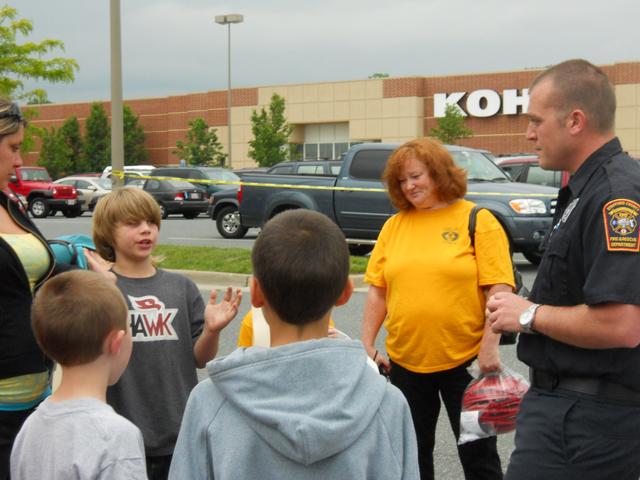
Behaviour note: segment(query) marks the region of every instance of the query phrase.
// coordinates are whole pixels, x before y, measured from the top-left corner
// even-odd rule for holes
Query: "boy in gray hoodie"
[[[242,348],[225,357],[210,362],[207,366],[209,376],[192,391],[184,415],[169,474],[170,479],[213,479],[220,480],[244,478],[278,479],[287,478],[324,479],[419,479],[416,438],[408,405],[402,394],[367,365],[367,357],[361,342],[326,338],[332,307],[346,303],[354,288],[349,279],[349,256],[344,237],[335,224],[321,214],[306,210],[283,212],[268,222],[255,243],[252,254],[254,276],[251,282],[252,306],[261,307],[271,332],[271,348],[258,347]]]

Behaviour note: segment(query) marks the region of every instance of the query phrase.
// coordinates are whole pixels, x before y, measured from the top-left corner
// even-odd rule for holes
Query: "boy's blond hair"
[[[145,220],[154,224],[160,228],[161,218],[160,209],[156,201],[150,194],[136,187],[124,187],[109,193],[98,202],[93,213],[93,239],[98,253],[108,261],[115,262],[115,230],[118,224],[136,223]]]
[[[60,274],[47,281],[37,293],[32,308],[32,326],[37,342],[47,355],[63,366],[81,365],[91,362],[101,355],[104,341],[109,333],[115,330],[127,330],[127,307],[123,296],[114,283],[102,275],[91,271],[76,270]]]

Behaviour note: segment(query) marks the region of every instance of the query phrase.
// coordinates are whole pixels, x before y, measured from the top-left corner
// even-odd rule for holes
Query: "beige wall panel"
[[[317,108],[317,120],[321,122],[330,122],[335,121],[334,112],[334,106],[333,102],[318,103]]]
[[[226,126],[216,127],[216,132],[219,140],[225,151],[227,151],[228,141],[228,127]],[[232,133],[232,135],[235,131],[235,129]]]
[[[234,141],[233,158],[233,168],[241,168],[252,167],[256,165],[255,161],[248,156],[249,146],[248,144],[236,144]]]
[[[334,85],[334,97],[335,101],[342,101],[349,100],[350,96],[350,90],[349,83],[338,83]]]
[[[305,128],[304,125],[294,125],[293,128],[292,132],[289,137],[289,141],[292,143],[303,143],[304,141]]]
[[[380,119],[382,116],[382,99],[377,99],[373,100],[366,100],[366,114],[367,118],[372,119]]]
[[[623,149],[629,151],[632,155],[640,149],[640,145],[638,142],[638,134],[637,130],[633,129],[618,129],[616,133],[620,139]]]
[[[236,107],[232,109],[232,116],[231,120],[233,125],[250,124],[251,120],[251,116],[254,110],[258,110],[262,107]]]
[[[318,84],[318,95],[317,97],[319,102],[334,102],[334,84]]]
[[[366,134],[367,138],[373,140],[382,138],[382,119],[366,119]]]
[[[233,140],[235,146],[236,139],[239,143],[241,141],[245,142],[245,143],[250,141],[253,140],[253,135],[252,130],[250,125],[242,125],[244,126],[238,128],[237,127],[238,133],[239,131],[237,140],[234,136]],[[236,129],[234,129],[234,134],[236,130]]]
[[[366,127],[365,120],[351,120],[349,126],[350,130],[349,135],[350,133],[350,139],[355,140],[362,140],[367,139],[366,134]]]
[[[393,138],[398,137],[400,129],[399,124],[399,120],[396,118],[384,118],[382,121],[382,138],[384,139],[389,138]]]
[[[269,86],[267,87],[262,87],[258,88],[258,105],[260,106],[264,105],[268,105],[273,94],[274,93],[278,93],[279,95],[284,96],[282,92],[283,88],[279,87]]]
[[[349,90],[350,88],[349,96],[351,100],[362,100],[366,98],[366,87],[365,82],[361,81],[355,81],[349,83]]]
[[[303,102],[307,103],[310,102],[318,102],[318,87],[315,83],[311,85],[303,85]]]
[[[294,103],[290,104],[286,104],[285,114],[288,122],[291,123],[300,123],[304,121],[304,111],[303,104],[299,103]]]
[[[362,119],[366,118],[366,102],[363,100],[354,100],[350,102],[350,111],[352,119]]]
[[[303,88],[300,84],[296,86],[292,86],[288,87],[288,92],[287,103],[302,103],[304,100],[304,93]]]
[[[369,80],[365,82],[366,86],[366,98],[371,99],[383,99],[383,80]]]
[[[400,116],[400,101],[399,103],[400,98],[386,98],[381,101],[382,114],[382,118],[396,118]]]
[[[634,106],[639,104],[638,97],[638,84],[625,84],[615,86],[615,90],[617,103],[618,107],[625,106]]]
[[[424,118],[424,99],[420,97],[399,97],[399,117],[417,117]]]
[[[304,103],[303,106],[303,117],[305,123],[312,123],[318,121],[318,103]]]
[[[406,118],[401,118],[399,122],[400,127],[399,136],[406,139],[411,139],[420,137],[424,136],[423,127],[423,123],[422,119]]]
[[[347,121],[350,117],[350,103],[347,101],[338,101],[334,103],[334,116],[336,121]]]
[[[619,105],[616,111],[615,123],[616,129],[636,128],[638,125],[638,121],[637,119],[640,108],[633,106],[621,107]]]

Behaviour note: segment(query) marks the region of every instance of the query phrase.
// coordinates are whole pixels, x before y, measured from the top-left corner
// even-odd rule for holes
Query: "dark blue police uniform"
[[[640,475],[640,348],[585,349],[569,345],[539,334],[521,334],[518,346],[518,357],[530,367],[532,387],[523,400],[516,431],[515,447],[507,473],[507,479],[638,479]],[[640,218],[640,163],[623,153],[619,140],[615,138],[593,153],[581,166],[566,186],[560,190],[553,226],[530,298],[535,303],[557,306],[594,305],[610,303],[640,305],[640,242],[638,222]]]

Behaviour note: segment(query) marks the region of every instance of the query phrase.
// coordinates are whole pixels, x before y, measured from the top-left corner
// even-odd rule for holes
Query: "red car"
[[[542,169],[539,165],[539,159],[537,155],[533,154],[523,154],[521,155],[508,156],[495,158],[495,163],[506,172],[508,173],[513,181],[554,187],[559,188],[566,185],[569,181],[570,175],[568,171],[555,171]]]

